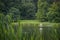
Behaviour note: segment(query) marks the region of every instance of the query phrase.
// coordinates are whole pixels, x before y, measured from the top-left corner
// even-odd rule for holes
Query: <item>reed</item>
[[[60,33],[60,26],[59,28],[60,25],[56,24],[52,25],[52,27],[45,26],[47,25],[45,24],[43,25],[42,30],[40,30],[40,26],[38,26],[39,24],[26,23],[24,24],[25,23],[21,24],[20,22],[20,25],[18,21],[17,23],[11,24],[8,25],[8,27],[4,26],[4,28],[2,24],[0,27],[0,40],[60,40],[60,35],[59,37]],[[55,26],[57,27],[54,27]]]

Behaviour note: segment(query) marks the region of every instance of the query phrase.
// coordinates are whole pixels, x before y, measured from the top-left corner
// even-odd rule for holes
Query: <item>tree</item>
[[[60,9],[60,7],[59,9],[60,5],[59,7],[60,3],[53,0],[54,1],[50,0],[53,2],[49,3],[48,4],[47,0],[38,0],[38,10],[36,16],[38,20],[42,21],[46,22],[44,21],[51,22],[60,22],[60,15],[59,17],[60,13],[59,15],[60,11],[59,13]]]
[[[24,19],[34,19],[35,15],[34,17],[35,13],[35,9],[33,4],[31,3],[27,4],[22,6],[24,6],[22,10],[21,17]]]
[[[15,21],[20,20],[20,13],[19,9],[15,8],[16,7],[11,7],[10,11],[9,9],[8,15],[10,15],[13,21]]]
[[[60,7],[59,9],[60,6],[58,6],[58,3],[53,2],[53,3],[49,9],[48,8],[47,18],[49,22],[60,22],[60,11],[59,13]]]
[[[9,14],[9,11],[13,9],[11,8],[15,8],[19,10],[19,12],[21,12],[20,16],[21,14],[21,19],[34,19],[35,18],[35,14],[37,9],[36,4],[37,4],[36,1],[32,0],[0,0],[0,10],[1,8],[0,12],[1,12],[5,15]]]
[[[37,3],[38,7],[38,10],[36,14],[36,16],[37,20],[42,21],[47,21],[46,15],[48,10],[47,10],[49,5],[46,0],[38,0],[38,5]]]
[[[32,0],[22,0],[22,7],[21,12],[22,10],[21,15],[21,19],[34,19],[35,17],[36,9],[35,5]]]

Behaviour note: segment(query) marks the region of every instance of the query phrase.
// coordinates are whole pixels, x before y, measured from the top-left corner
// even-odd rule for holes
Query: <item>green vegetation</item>
[[[14,22],[14,23],[10,24],[10,26],[6,29],[6,28],[3,27],[1,29],[4,28],[4,30],[3,31],[1,30],[3,32],[1,33],[1,40],[2,40],[3,37],[4,39],[11,40],[13,39],[13,40],[35,40],[38,39],[38,40],[53,40],[54,39],[54,40],[58,40],[60,36],[58,36],[60,32],[59,29],[60,27],[59,26],[60,26],[60,23],[48,23],[48,22],[43,22],[43,23],[42,22],[40,23],[37,20],[34,21],[34,20],[31,20],[29,21],[29,20],[25,20],[25,21],[23,20],[23,21],[21,21],[21,23],[19,24],[19,22],[16,23]],[[38,25],[43,24],[43,27],[42,28],[43,30],[40,30],[40,28],[41,26]],[[34,23],[36,21],[37,23]],[[49,26],[49,25],[51,25]],[[45,27],[43,28],[43,27]],[[9,29],[7,30],[7,29]],[[4,33],[2,34],[2,33]],[[4,35],[2,36],[2,35]],[[32,21],[33,21],[33,22]],[[32,23],[31,23],[32,22]],[[59,32],[59,33],[58,32]],[[5,36],[4,36],[5,35]]]
[[[58,10],[59,10],[59,8],[58,3],[53,2],[53,3],[49,9],[48,8],[49,13],[48,11],[47,16],[49,22],[54,22],[59,23],[60,21],[60,14]]]
[[[0,40],[60,40],[60,35],[59,37],[60,33],[60,1],[58,0],[0,0]]]
[[[38,24],[41,23],[37,20],[21,20],[21,22],[19,22],[24,24],[25,22],[26,24],[30,23],[34,24]]]
[[[60,7],[59,9],[60,5],[59,7],[60,3],[53,0],[51,3],[49,3],[45,0],[38,0],[38,10],[36,14],[36,19],[42,22],[52,22],[59,23],[60,21],[60,11],[59,13]]]

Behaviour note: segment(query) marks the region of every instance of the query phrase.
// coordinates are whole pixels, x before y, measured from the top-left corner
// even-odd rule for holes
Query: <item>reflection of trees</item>
[[[57,36],[56,29],[52,27],[47,27],[43,28],[43,30],[42,35],[44,40],[57,40]]]
[[[40,27],[43,29],[41,30],[39,29],[41,28],[35,25],[29,24],[23,24],[22,27],[22,35],[21,33],[22,37],[21,35],[21,40],[59,40],[60,38],[59,33],[60,35],[59,29],[60,31],[60,28],[52,27],[46,26]]]
[[[39,34],[40,34],[39,28],[38,27],[34,27],[34,25],[29,25],[31,26],[24,26],[22,29],[22,38],[25,37],[26,39],[27,40],[31,40],[32,36],[33,38],[33,40],[39,39],[37,40],[39,40],[40,36]]]

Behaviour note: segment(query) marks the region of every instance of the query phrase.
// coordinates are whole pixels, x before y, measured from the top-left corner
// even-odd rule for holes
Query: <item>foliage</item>
[[[48,40],[49,39],[49,40],[53,40],[54,39],[54,40],[58,40],[60,36],[57,36],[60,35],[59,31],[60,32],[58,28],[59,28],[60,24],[57,24],[57,23],[42,23],[43,24],[43,27],[45,27],[45,28],[43,28],[43,30],[40,30],[40,28],[41,26],[39,26],[40,23],[38,22],[37,23],[29,23],[29,22],[32,22],[32,20],[27,23],[27,20],[25,20],[26,23],[22,23],[23,21],[22,21],[19,23],[19,22],[13,22],[13,23],[10,23],[10,21],[7,20],[8,23],[7,24],[8,26],[5,26],[5,24],[4,25],[2,24],[2,26],[0,26],[0,31],[1,33],[0,33],[0,38],[1,40],[37,40],[38,39],[38,40],[42,40],[43,37],[43,40]],[[8,19],[9,18],[10,19],[9,16],[7,14],[8,18],[7,17],[4,17]],[[52,26],[46,26],[48,25],[51,24]],[[37,21],[35,20],[34,22]],[[48,38],[46,38],[47,36]],[[3,17],[3,16],[0,16]],[[6,19],[5,22],[6,22]],[[55,26],[57,26],[55,27]],[[57,35],[57,34],[59,34]],[[9,24],[10,23],[10,24]]]
[[[36,8],[34,4],[32,3],[34,2],[28,1],[29,2],[24,1],[22,5],[22,7],[21,12],[22,10],[21,15],[21,19],[26,19],[24,20],[29,19],[35,19],[35,13],[36,9],[35,11]]]
[[[36,16],[38,20],[43,22],[44,21],[48,21],[46,16],[48,9],[47,11],[49,4],[48,5],[47,1],[42,0],[38,0],[38,10],[36,14]]]
[[[59,23],[60,21],[60,15],[59,17],[60,13],[59,10],[60,10],[59,6],[60,8],[59,4],[60,4],[59,2],[52,1],[52,3],[48,3],[48,1],[44,0],[38,0],[38,10],[36,14],[36,18],[40,21],[43,22],[47,22],[45,21],[50,22],[54,22]]]
[[[15,13],[20,14],[20,15],[18,15],[18,16],[21,16],[20,19],[35,19],[35,13],[36,13],[37,7],[36,5],[37,5],[37,2],[33,0],[0,0],[0,12],[2,12],[4,15],[8,15],[9,14],[9,11],[11,13],[12,11],[15,11],[15,13],[12,13],[13,14],[17,16]],[[17,10],[19,10],[17,11]]]
[[[12,20],[16,22],[16,21],[20,20],[20,13],[19,9],[13,7],[9,10],[9,14],[6,15],[10,15],[12,19]]]
[[[59,24],[60,20],[60,12],[59,11],[60,9],[57,3],[53,2],[53,3],[49,9],[48,8],[47,18],[49,22],[58,22]]]
[[[37,4],[37,0],[0,0],[0,40],[60,40],[60,35],[59,37],[60,33],[60,22],[59,24],[60,20],[60,7],[59,9],[60,5],[60,2],[53,0],[49,1],[51,0],[38,0],[38,2]],[[36,20],[30,20],[32,19],[38,19]],[[26,20],[27,18],[29,20]],[[37,7],[38,5],[38,9]],[[37,10],[37,14],[36,12]],[[20,20],[21,18],[22,20]],[[23,20],[24,18],[25,20]],[[53,23],[54,22],[56,23]]]

